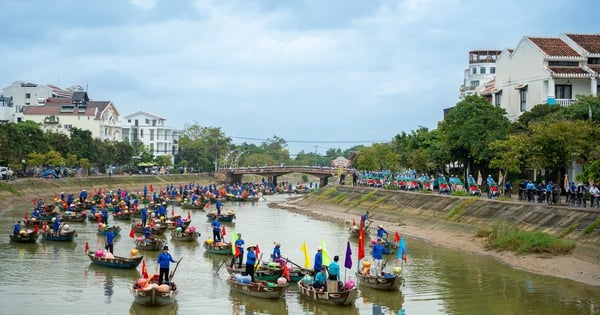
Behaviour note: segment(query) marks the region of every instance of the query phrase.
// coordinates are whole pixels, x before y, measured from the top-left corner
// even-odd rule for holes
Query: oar
[[[173,271],[172,270],[169,276],[169,282],[171,282],[174,275],[177,269],[179,264],[183,258],[182,256],[177,262],[175,267]]]
[[[225,258],[220,264],[215,272],[217,274],[220,269],[222,266],[232,255],[227,255]]]
[[[394,256],[391,254],[390,253],[382,265],[382,272],[385,268],[385,267],[387,264],[391,256]]]
[[[288,262],[289,262],[298,268],[302,269],[303,270],[308,270],[308,269],[304,267],[297,264],[288,258],[283,258]]]

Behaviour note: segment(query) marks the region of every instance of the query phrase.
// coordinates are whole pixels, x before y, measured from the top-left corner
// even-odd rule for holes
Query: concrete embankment
[[[569,208],[564,206],[551,206],[517,202],[493,200],[485,198],[448,196],[429,193],[397,191],[347,186],[327,186],[295,203],[301,206],[320,209],[326,214],[326,207],[357,217],[368,211],[378,220],[400,225],[407,225],[475,235],[480,229],[490,230],[494,222],[506,222],[518,225],[521,229],[540,231],[556,235],[562,235],[566,239],[575,241],[577,245],[573,254],[588,261],[600,263],[600,227],[586,233],[585,229],[600,219],[600,211],[596,209]]]

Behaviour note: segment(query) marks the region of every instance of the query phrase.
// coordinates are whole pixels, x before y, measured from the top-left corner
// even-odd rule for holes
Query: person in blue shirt
[[[386,239],[389,234],[384,228],[382,225],[378,225],[377,228],[377,238],[385,239],[384,238],[384,233]]]
[[[20,221],[17,221],[14,225],[13,233],[14,235],[18,235],[21,229],[21,226]]]
[[[467,183],[470,185],[475,185],[475,180],[471,174],[469,174],[467,179]]]
[[[169,250],[168,246],[164,246],[163,249],[162,253],[159,254],[157,260],[157,264],[158,262],[160,268],[159,275],[159,286],[163,283],[165,283],[169,284],[170,281],[169,276],[169,271],[170,263],[174,263],[176,262],[168,251]]]
[[[369,211],[365,211],[367,212],[361,216],[361,225],[362,223],[364,227],[367,223],[367,220],[369,220]]]
[[[322,265],[322,248],[320,247],[318,247],[317,253],[315,254],[314,261],[315,259],[313,269],[317,274],[321,269]]]
[[[217,211],[217,215],[220,216],[221,214],[222,204],[221,199],[222,198],[218,197],[215,204]]]
[[[339,256],[335,255],[333,259],[333,262],[330,263],[328,267],[329,271],[329,275],[328,279],[331,280],[336,280],[336,281],[341,279],[340,274],[340,269],[338,261],[339,261]]]
[[[148,209],[144,206],[141,211],[141,220],[142,226],[146,226],[148,214]]]
[[[242,264],[244,252],[244,245],[245,243],[242,237],[241,233],[237,233],[237,238],[234,245],[237,249],[238,254],[239,253],[238,257],[234,256],[230,264],[230,268],[234,266],[236,259],[237,261],[237,268],[240,269],[242,268]]]
[[[184,224],[183,220],[181,216],[179,216],[178,218],[177,216],[176,227],[181,227],[183,230]]]
[[[286,265],[285,264],[285,262],[282,258],[280,249],[281,245],[281,244],[277,242],[273,243],[275,244],[272,255],[271,254],[272,261],[278,263],[282,266]]]
[[[114,246],[114,239],[115,237],[114,226],[112,227],[110,227],[106,234],[106,241],[105,239],[106,249],[112,254],[113,254]]]
[[[53,230],[54,234],[58,235],[61,222],[61,221],[58,216],[54,218],[53,226]]]
[[[215,216],[215,218],[211,224],[213,231],[213,240],[216,244],[216,242],[220,242],[222,238],[221,237],[221,224]]]
[[[327,274],[327,270],[326,266],[322,266],[319,271],[319,272],[316,273],[312,286],[321,292],[325,291],[326,287],[326,282],[328,277]]]
[[[256,255],[254,251],[256,248],[255,244],[250,246],[249,245],[247,249],[246,266],[246,274],[251,276],[251,282],[254,282],[254,267],[257,259]]]
[[[371,267],[370,272],[371,276],[380,276],[382,271],[382,266],[383,254],[386,253],[386,252],[383,239],[379,238],[375,244],[374,244],[372,253],[373,259],[373,264]]]
[[[104,207],[104,209],[103,207],[101,211],[102,217],[102,223],[103,223],[107,225],[108,225],[108,211],[106,207]]]
[[[148,240],[151,240],[152,238],[152,230],[150,226],[149,225],[145,225],[143,230],[144,238]]]

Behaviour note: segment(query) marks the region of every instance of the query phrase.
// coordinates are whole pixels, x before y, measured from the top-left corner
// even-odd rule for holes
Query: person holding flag
[[[230,267],[234,267],[235,262],[237,258],[237,268],[240,269],[242,268],[242,264],[244,252],[244,247],[245,243],[243,239],[242,240],[242,235],[241,233],[237,233],[237,238],[234,243],[235,248],[234,249],[235,251],[234,256],[231,262]]]
[[[255,245],[251,245],[247,248],[246,267],[246,274],[251,276],[251,282],[254,282],[254,267],[257,260],[257,258],[255,252],[256,247]]]

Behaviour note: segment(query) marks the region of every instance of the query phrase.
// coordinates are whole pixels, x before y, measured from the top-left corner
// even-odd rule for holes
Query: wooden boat
[[[163,235],[168,228],[169,227],[165,224],[155,224],[151,229],[153,235]],[[136,234],[143,234],[143,227],[141,226],[141,222],[135,222],[137,223],[132,223],[132,225],[131,226]]]
[[[174,303],[178,292],[177,286],[173,281],[168,284],[158,285],[158,275],[154,274],[146,286],[140,287],[136,281],[130,289],[136,303],[149,306],[156,306],[169,305]]]
[[[211,239],[204,241],[203,245],[206,251],[213,254],[227,255],[231,255],[232,253],[232,244],[231,242],[221,243],[221,242],[214,244]]]
[[[67,231],[60,231],[57,233],[52,232],[54,231],[49,230],[48,232],[42,233],[42,238],[47,241],[71,242],[73,242],[75,237],[77,236],[77,234],[75,230]]]
[[[201,234],[194,229],[193,231],[189,231],[189,230],[181,232],[179,232],[176,230],[171,230],[171,239],[175,241],[191,241],[189,242],[197,241],[200,235]]]
[[[359,236],[360,230],[359,226],[352,225],[354,226],[350,226],[348,230],[349,234],[350,237],[354,238],[358,238]],[[364,230],[364,235],[369,235],[370,233],[370,229],[368,225]]]
[[[114,256],[114,258],[99,257],[98,258],[94,252],[88,252],[88,256],[93,264],[112,268],[127,269],[136,268],[141,262],[144,256],[138,256],[129,258],[129,257]]]
[[[276,282],[282,275],[282,269],[277,269],[260,268],[256,270],[254,276],[255,280],[265,281],[270,282]],[[245,267],[242,267],[242,269],[238,269],[234,267],[230,267],[227,263],[226,268],[227,272],[232,275],[245,273]]]
[[[202,200],[198,199],[196,203],[181,203],[180,206],[182,209],[197,210],[205,210],[206,205],[208,202],[207,200],[201,199]]]
[[[236,217],[237,216],[233,213],[229,213],[227,214],[222,214],[218,216],[218,221],[221,222],[232,222]],[[217,214],[212,212],[206,215],[209,220],[212,221],[217,217]]]
[[[39,233],[31,230],[27,230],[25,234],[19,234],[13,235],[15,234],[10,234],[9,237],[11,242],[22,243],[35,243],[39,237]]]
[[[85,212],[78,213],[72,212],[65,212],[65,213],[63,216],[63,221],[68,222],[85,222],[87,216]]]
[[[386,239],[384,239],[384,243],[383,244],[385,249],[384,254],[392,254],[397,253],[397,251],[399,247],[398,243],[391,242]],[[370,244],[369,245],[370,249],[371,247],[372,249],[375,242],[375,239],[372,239]]]
[[[144,237],[140,237],[135,240],[136,248],[140,250],[158,251],[161,250],[165,243],[165,241],[161,239],[155,238],[145,239]]]
[[[278,299],[282,297],[285,293],[288,287],[287,283],[283,285],[271,282],[263,281],[243,283],[241,279],[241,275],[237,274],[232,274],[227,281],[227,282],[232,290],[249,296],[266,299]]]
[[[115,236],[119,235],[121,230],[121,228],[117,225],[113,225],[104,227],[100,225],[98,225],[97,234],[103,236],[105,236],[108,231],[110,228],[114,228],[114,230]]]
[[[354,305],[355,301],[360,295],[360,291],[355,287],[348,289],[342,288],[342,290],[337,290],[337,292],[332,292],[328,291],[324,292],[320,292],[314,289],[311,284],[305,283],[306,279],[301,279],[303,280],[298,281],[298,290],[301,296],[301,297],[317,302],[327,304],[342,306]]]
[[[378,276],[364,275],[358,271],[356,274],[358,281],[359,285],[379,290],[397,290],[403,285],[405,280],[400,274],[388,273],[382,276]]]
[[[113,214],[113,218],[116,220],[128,221],[131,220],[132,217],[130,212],[124,212],[122,211],[116,214]]]

